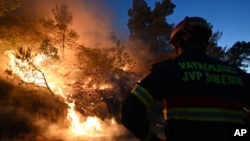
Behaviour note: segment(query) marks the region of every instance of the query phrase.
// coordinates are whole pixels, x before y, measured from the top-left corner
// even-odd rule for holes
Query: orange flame
[[[106,136],[105,131],[103,125],[103,121],[96,117],[95,116],[81,117],[80,113],[78,113],[75,109],[75,105],[74,101],[70,103],[66,100],[68,96],[64,94],[63,90],[59,85],[58,87],[56,82],[47,82],[51,90],[56,94],[64,98],[65,103],[67,103],[69,107],[68,109],[68,113],[67,118],[70,122],[70,126],[69,129],[71,133],[72,134],[76,136],[84,136],[95,137]],[[23,62],[22,60],[15,57],[15,51],[11,50],[10,51],[6,51],[5,53],[9,58],[9,66],[13,73],[17,75],[24,81],[29,83],[33,83],[40,86],[46,86],[44,80],[45,79],[39,79],[43,77],[39,73],[39,71],[31,70],[27,69],[29,68],[29,64],[27,62]],[[36,65],[38,65],[47,57],[41,54],[34,57],[34,61]],[[98,88],[99,89],[103,89],[112,88],[112,86],[107,84],[103,84],[99,85],[98,86],[94,84],[93,87],[94,89]],[[25,72],[24,70],[20,70],[19,66],[26,67]],[[111,124],[115,124],[115,120],[114,122],[113,120]],[[91,79],[90,77],[89,82]],[[84,119],[86,120],[81,120]]]

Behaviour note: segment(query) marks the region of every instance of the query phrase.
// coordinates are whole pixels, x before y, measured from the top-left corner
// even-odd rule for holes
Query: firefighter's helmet
[[[183,20],[176,25],[171,34],[170,40],[169,42],[174,48],[176,41],[180,38],[184,38],[182,37],[186,34],[184,33],[189,33],[189,37],[190,35],[191,37],[193,32],[201,34],[199,36],[204,38],[205,40],[209,40],[210,36],[212,35],[212,31],[210,26],[205,19],[204,19],[200,17],[185,17],[184,20]]]

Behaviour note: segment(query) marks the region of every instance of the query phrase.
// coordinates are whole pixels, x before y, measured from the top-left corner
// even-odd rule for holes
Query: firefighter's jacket
[[[149,125],[145,117],[145,113],[154,100],[160,100],[165,99],[166,103],[167,111],[165,116],[167,121],[172,120],[201,121],[199,122],[211,122],[215,123],[218,122],[243,124],[244,115],[242,111],[243,107],[246,107],[250,105],[249,94],[250,96],[250,84],[249,75],[240,69],[219,60],[209,57],[202,52],[185,52],[175,59],[164,61],[153,66],[149,74],[134,86],[129,96],[123,101],[122,112],[122,121],[126,127],[140,139],[145,139],[150,131]]]

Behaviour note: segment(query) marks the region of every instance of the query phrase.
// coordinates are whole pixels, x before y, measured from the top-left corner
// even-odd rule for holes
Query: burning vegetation
[[[10,12],[4,16],[0,17],[2,21],[0,26],[6,29],[11,29],[15,28],[15,35],[13,30],[5,31],[1,30],[6,36],[0,40],[1,50],[8,59],[8,61],[3,61],[1,70],[5,70],[0,78],[0,90],[1,96],[0,105],[0,140],[59,140],[63,141],[82,140],[136,140],[119,122],[119,113],[121,101],[128,92],[133,83],[137,81],[139,77],[136,73],[131,71],[135,66],[135,62],[119,41],[113,32],[107,37],[109,41],[103,45],[97,40],[95,46],[89,46],[76,41],[81,37],[71,26],[73,21],[73,14],[69,11],[67,3],[56,4],[52,11],[53,16],[39,19],[39,23],[31,24],[32,22],[22,17],[18,17],[15,12]]]

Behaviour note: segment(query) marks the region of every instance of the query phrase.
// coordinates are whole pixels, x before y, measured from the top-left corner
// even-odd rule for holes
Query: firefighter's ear
[[[182,37],[184,41],[187,41],[191,38],[191,34],[188,32],[186,32]]]

